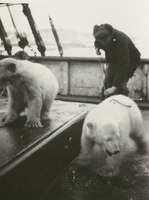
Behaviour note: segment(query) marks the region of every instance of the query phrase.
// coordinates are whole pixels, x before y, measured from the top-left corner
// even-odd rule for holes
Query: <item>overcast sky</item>
[[[28,1],[31,9],[32,9],[32,13],[39,28],[48,28],[49,26],[48,15],[48,11],[50,13],[56,27],[57,28],[76,30],[81,32],[85,32],[92,33],[93,26],[96,24],[109,23],[113,25],[114,27],[127,33],[128,35],[138,37],[149,37],[149,0],[25,0]],[[2,19],[6,16],[5,12],[1,12]],[[15,1],[20,3],[20,0]],[[23,20],[22,24],[26,23]],[[12,2],[11,0],[6,2]],[[9,25],[9,19],[7,24]],[[11,25],[8,27],[11,28]]]
[[[67,29],[76,31],[80,32],[84,32],[92,34],[94,25],[97,24],[107,23],[111,24],[115,28],[124,32],[131,37],[141,52],[142,56],[148,58],[149,56],[149,46],[148,48],[149,40],[149,0],[24,0],[23,2],[29,3],[34,19],[39,30],[42,29],[47,29],[51,28],[48,18],[48,13],[50,13],[54,23],[56,29]],[[22,13],[22,6],[12,6],[11,11],[17,26],[22,32],[26,32],[31,31],[28,22],[26,18]],[[6,31],[10,31],[14,30],[7,8],[1,7],[0,16],[5,25]],[[22,0],[11,0],[3,1],[1,2],[14,3],[22,3]],[[63,41],[63,38],[60,39]]]
[[[62,27],[67,28],[83,31],[92,32],[92,27],[93,29],[94,24],[109,23],[116,27],[114,28],[120,29],[132,35],[141,36],[149,36],[149,0],[47,0],[49,9],[54,21],[58,27]]]

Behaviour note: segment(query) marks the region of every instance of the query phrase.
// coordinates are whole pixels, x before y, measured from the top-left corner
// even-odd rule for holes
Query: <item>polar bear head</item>
[[[103,148],[104,152],[109,156],[111,156],[120,152],[119,140],[120,136],[118,124],[116,121],[112,120],[101,120],[97,122],[89,122],[88,121],[87,126],[89,130],[89,137],[98,145]]]
[[[4,87],[7,86],[13,76],[15,75],[17,64],[18,61],[16,59],[10,58],[4,58],[6,59],[2,59],[0,62],[0,87]]]

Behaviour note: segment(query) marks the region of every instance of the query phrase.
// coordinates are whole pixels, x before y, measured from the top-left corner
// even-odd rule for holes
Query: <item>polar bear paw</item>
[[[25,123],[25,127],[30,128],[39,128],[43,127],[43,126],[40,121],[28,121]]]

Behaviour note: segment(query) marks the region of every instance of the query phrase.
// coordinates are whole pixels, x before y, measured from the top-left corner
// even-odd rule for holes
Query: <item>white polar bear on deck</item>
[[[94,161],[98,161],[98,174],[105,176],[112,176],[117,175],[119,171],[119,167],[124,157],[132,153],[132,152],[145,153],[148,151],[148,137],[145,131],[142,116],[140,111],[138,107],[135,102],[128,97],[121,95],[116,95],[108,98],[98,105],[92,110],[88,114],[84,122],[81,140],[81,150],[80,154],[78,158],[78,163],[81,165],[93,165]]]
[[[17,60],[13,58],[5,58],[0,61],[0,87],[2,88],[7,87],[8,95],[8,111],[3,117],[0,123],[1,127],[8,124],[12,122],[19,117],[20,113],[27,107],[28,110],[27,119],[25,126],[28,127],[42,127],[41,121],[48,120],[49,118],[49,112],[52,104],[57,94],[58,90],[58,83],[55,77],[49,69],[43,65],[24,60]]]

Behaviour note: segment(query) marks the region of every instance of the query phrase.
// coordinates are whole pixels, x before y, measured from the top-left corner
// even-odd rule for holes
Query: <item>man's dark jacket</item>
[[[109,67],[116,71],[115,78],[113,83],[113,87],[114,86],[118,87],[123,81],[123,80],[127,79],[132,76],[134,72],[138,66],[140,62],[140,53],[131,40],[126,34],[113,28],[112,26],[107,24],[103,24],[102,26],[102,30],[107,28],[108,26],[112,27],[112,39],[105,52],[106,59],[109,64]],[[103,49],[100,44],[96,39],[95,41],[95,48],[99,49]],[[100,31],[100,25],[98,31],[99,33]]]

